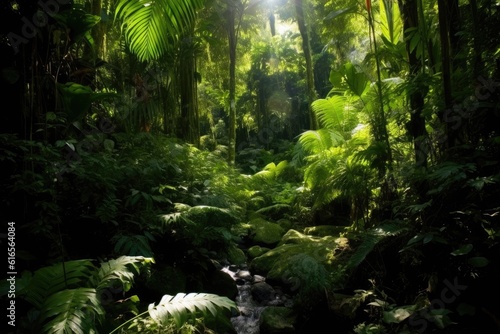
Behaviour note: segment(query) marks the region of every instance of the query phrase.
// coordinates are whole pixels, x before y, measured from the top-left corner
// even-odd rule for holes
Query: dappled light
[[[66,334],[70,333],[149,334],[288,334],[339,333],[343,334],[500,333],[499,244],[500,232],[500,63],[500,4],[494,1],[340,0],[19,0],[1,2],[1,85],[5,106],[0,117],[1,213],[0,244],[6,249],[4,278],[0,284],[5,334]]]

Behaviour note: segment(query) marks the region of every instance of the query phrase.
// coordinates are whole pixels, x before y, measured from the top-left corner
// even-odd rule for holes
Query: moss
[[[259,246],[260,245],[256,245],[251,247],[247,250],[248,257],[251,259],[255,258],[262,255],[271,249],[268,248]]]
[[[257,218],[248,222],[249,228],[250,238],[254,244],[267,245],[273,246],[277,244],[285,233],[285,231],[279,224],[273,223],[261,218]]]
[[[239,248],[234,245],[230,245],[228,249],[227,254],[227,259],[229,263],[237,265],[245,263],[247,259],[245,253]]]
[[[308,227],[304,228],[304,234],[323,237],[324,236],[338,236],[342,233],[345,232],[345,227],[343,226],[323,225],[319,225],[321,226],[316,226]]]

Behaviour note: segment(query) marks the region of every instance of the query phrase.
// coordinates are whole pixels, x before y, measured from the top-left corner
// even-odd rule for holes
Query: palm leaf
[[[43,327],[42,333],[46,334],[85,334],[90,333],[94,328],[95,320],[94,315],[101,319],[105,313],[97,297],[96,290],[91,288],[77,288],[60,291],[52,295],[45,300],[42,306],[42,311],[39,318],[43,321],[50,319]]]
[[[198,311],[205,315],[209,312],[214,316],[217,314],[218,309],[222,308],[231,309],[236,308],[236,304],[226,297],[219,296],[214,294],[200,293],[191,293],[187,294],[183,293],[178,293],[176,296],[164,295],[158,305],[150,304],[148,308],[151,318],[158,323],[163,324],[168,322],[173,319],[179,327],[181,326],[188,314]]]
[[[129,46],[132,52],[136,54],[140,60],[151,60],[160,58],[169,48],[172,43],[186,28],[191,26],[196,17],[196,12],[203,4],[203,0],[119,0],[116,9],[115,16],[123,21],[122,28],[125,28],[125,39]]]

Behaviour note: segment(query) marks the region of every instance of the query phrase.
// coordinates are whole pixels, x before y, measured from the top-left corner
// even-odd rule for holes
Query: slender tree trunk
[[[236,47],[237,43],[235,22],[236,10],[236,1],[232,0],[229,0],[228,4],[227,19],[227,27],[229,46],[229,57],[230,61],[229,68],[229,131],[228,138],[229,140],[228,155],[227,159],[230,164],[234,164],[236,152],[235,150],[236,144],[236,103],[235,99],[236,91],[236,80],[235,76],[236,64]]]
[[[448,18],[449,13],[448,0],[438,0],[438,12],[441,49],[442,75],[442,80],[444,99],[444,110],[439,113],[440,120],[445,123],[446,133],[445,149],[454,146],[455,142],[455,136],[452,127],[453,122],[451,122],[450,117],[453,100],[452,101],[451,66],[451,62],[450,33],[450,24]]]
[[[413,139],[416,166],[426,167],[428,158],[427,133],[425,127],[425,120],[422,114],[424,106],[424,97],[422,94],[420,89],[415,89],[410,92],[408,97],[410,105],[410,118],[409,131]],[[418,19],[418,0],[399,0],[400,12],[403,14],[404,26],[405,31],[411,28],[418,28],[419,24]],[[406,40],[406,48],[408,56],[410,75],[410,80],[422,72],[422,62],[418,59],[416,49],[411,50],[411,40]]]
[[[473,79],[478,78],[482,71],[483,70],[482,51],[480,32],[480,26],[478,13],[477,0],[469,0],[470,8],[471,8],[472,20],[473,43],[474,47],[472,51],[473,53]]]
[[[103,44],[105,32],[105,26],[103,22],[99,22],[91,29],[91,34],[93,41],[93,45],[92,47],[86,44],[84,47],[84,54],[86,58],[91,59],[99,58],[103,58]],[[90,8],[89,9],[90,14],[101,18],[102,0],[91,0],[89,4]]]
[[[180,64],[180,79],[181,117],[181,138],[199,148],[199,127],[197,113],[198,115],[197,104],[197,82],[195,78],[196,63],[195,59],[193,42],[191,36],[190,36],[181,41]]]
[[[314,75],[311,52],[310,44],[309,35],[305,21],[303,6],[303,0],[295,0],[295,5],[297,21],[299,29],[302,39],[302,46],[306,63],[306,76],[308,99],[309,113],[310,129],[318,129],[318,123],[317,118],[311,107],[313,101],[318,98],[314,85]]]

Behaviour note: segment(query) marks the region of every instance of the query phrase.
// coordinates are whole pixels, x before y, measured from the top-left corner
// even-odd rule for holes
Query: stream
[[[253,299],[251,290],[252,288],[252,283],[260,281],[264,281],[264,278],[258,275],[252,276],[247,269],[241,269],[236,266],[225,266],[222,270],[231,276],[236,283],[238,290],[238,294],[235,300],[240,314],[230,319],[237,334],[259,334],[260,332],[259,323],[260,315],[265,308],[265,306],[261,306]]]

